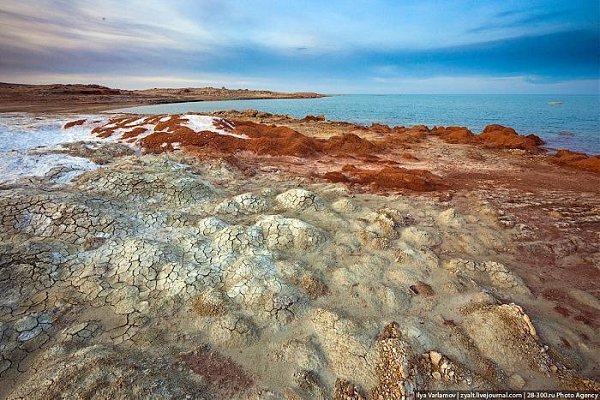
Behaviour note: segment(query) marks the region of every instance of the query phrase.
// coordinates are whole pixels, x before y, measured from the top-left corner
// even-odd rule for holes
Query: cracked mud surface
[[[551,388],[597,390],[599,336],[595,327],[598,299],[578,286],[559,290],[531,277],[523,252],[540,241],[552,262],[587,265],[595,245],[585,246],[581,238],[598,232],[593,224],[577,233],[569,223],[549,232],[547,218],[534,225],[536,213],[518,214],[517,202],[502,201],[502,189],[486,197],[473,190],[465,194],[374,193],[283,169],[273,168],[253,156],[203,158],[192,152],[135,155],[123,150],[122,144],[109,142],[97,147],[70,145],[65,151],[103,160],[98,168],[57,184],[51,175],[0,187],[0,398],[108,397],[195,398],[403,398],[418,388],[449,389]],[[572,219],[595,218],[596,199],[584,197],[589,204],[570,198],[582,207]],[[248,173],[252,160],[259,160],[264,168]],[[538,197],[517,197],[533,207]],[[275,159],[270,166],[280,166],[283,161]],[[436,147],[442,155],[449,147]]]

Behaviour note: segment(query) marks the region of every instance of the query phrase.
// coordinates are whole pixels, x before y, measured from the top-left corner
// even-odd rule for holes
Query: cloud
[[[598,31],[597,0],[568,3],[562,0],[530,0],[525,8],[522,1],[508,0],[483,4],[469,0],[442,2],[438,0],[355,0],[307,1],[299,2],[216,0],[102,0],[3,0],[0,5],[0,81],[68,77],[94,77],[126,87],[152,86],[152,78],[161,84],[190,85],[242,83],[295,87],[315,91],[317,84],[340,92],[349,87],[382,89],[383,80],[408,79],[412,81],[442,77],[471,77],[495,79],[517,77],[530,85],[544,85],[571,80],[584,81],[597,79],[600,66],[600,35]]]
[[[508,39],[481,42],[473,44],[421,50],[394,49],[383,51],[375,49],[362,49],[347,53],[332,53],[324,57],[318,54],[297,54],[291,55],[274,52],[267,48],[245,48],[229,49],[228,56],[213,58],[208,66],[224,72],[240,72],[287,77],[301,76],[313,78],[324,74],[331,74],[342,78],[355,79],[368,74],[417,77],[446,75],[450,73],[454,75],[470,75],[519,76],[530,75],[552,77],[559,80],[572,79],[592,79],[598,77],[600,65],[600,51],[599,40],[595,32],[587,30],[574,30],[547,34],[517,37]],[[244,60],[243,66],[232,61],[236,60]]]
[[[497,19],[482,25],[470,29],[466,32],[476,34],[488,31],[509,28],[518,28],[536,26],[543,24],[543,23],[555,21],[563,18],[571,12],[571,10],[555,10],[547,12],[527,13],[523,11],[517,12],[513,11],[507,12],[502,12],[497,14]],[[508,17],[512,17],[514,16],[518,16],[518,18],[505,18]]]
[[[188,49],[220,44],[215,35],[204,29],[198,24],[175,12],[164,3],[135,1],[121,2],[110,0],[100,2],[93,0],[80,0],[76,2],[56,0],[40,0],[29,2],[10,0],[4,0],[0,6],[0,24],[2,28],[0,35],[0,45],[4,48],[23,49],[40,52],[46,52],[58,50],[77,50],[98,51],[124,50],[132,48],[149,50],[154,49]]]

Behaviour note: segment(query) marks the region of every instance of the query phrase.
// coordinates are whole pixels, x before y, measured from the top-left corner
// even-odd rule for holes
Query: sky
[[[203,0],[0,0],[0,81],[23,83],[93,83],[128,89],[159,87],[209,86],[287,91],[313,91],[325,93],[504,93],[600,94],[600,1],[592,0]]]

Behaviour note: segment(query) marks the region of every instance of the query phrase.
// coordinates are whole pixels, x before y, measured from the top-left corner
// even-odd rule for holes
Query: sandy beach
[[[168,115],[95,114],[90,107],[82,114],[77,107],[71,114],[4,114],[31,130],[42,129],[55,140],[40,146],[28,144],[2,167],[0,194],[0,338],[0,398],[55,398],[66,392],[111,397],[343,399],[412,398],[416,390],[512,390],[547,389],[598,391],[599,368],[600,158],[566,151],[548,155],[539,137],[520,135],[509,127],[490,125],[481,133],[458,127],[397,127],[331,122],[320,116],[298,118],[250,110]]]

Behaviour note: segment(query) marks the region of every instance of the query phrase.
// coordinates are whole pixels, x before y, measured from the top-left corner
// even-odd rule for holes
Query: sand
[[[73,116],[70,127],[59,130],[76,143],[53,143],[22,153],[30,157],[81,157],[96,166],[76,171],[62,166],[33,174],[26,168],[0,188],[0,398],[53,398],[59,396],[185,398],[409,398],[415,389],[558,389],[599,390],[598,284],[600,217],[600,177],[592,172],[557,164],[538,147],[509,133],[457,143],[423,127],[389,129],[249,112],[218,112],[210,116]]]

